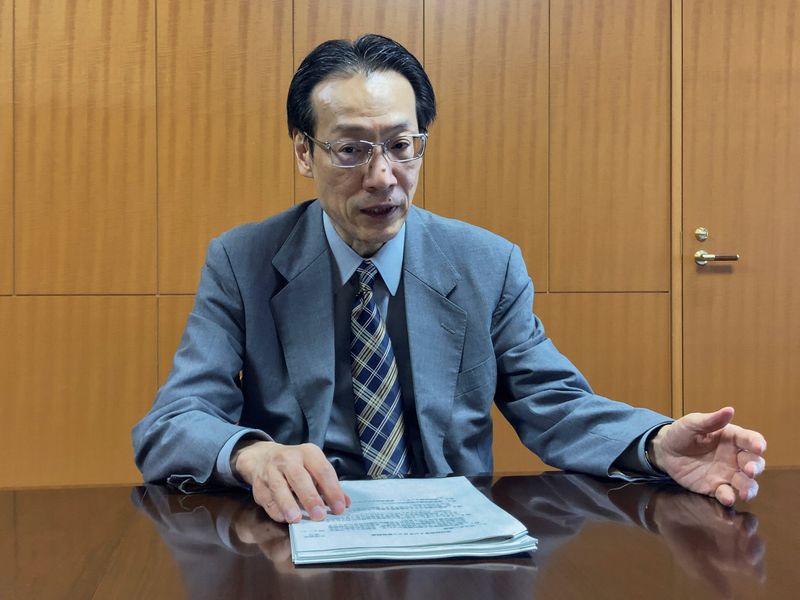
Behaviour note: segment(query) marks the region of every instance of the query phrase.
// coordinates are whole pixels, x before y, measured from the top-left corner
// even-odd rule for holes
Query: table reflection
[[[731,596],[730,574],[764,579],[764,545],[758,534],[758,520],[751,514],[728,509],[713,500],[666,484],[627,484],[575,474],[557,472],[528,476],[473,478],[473,483],[492,500],[517,517],[540,542],[537,552],[487,560],[466,559],[419,562],[365,562],[296,567],[292,564],[287,526],[273,523],[244,491],[186,496],[160,486],[147,486],[134,489],[132,496],[137,507],[150,517],[180,567],[188,598],[254,597],[311,598],[318,599],[347,597],[396,598],[500,598],[535,595],[539,575],[547,569],[550,556],[581,532],[587,523],[610,522],[658,535],[669,549],[675,563],[689,576],[704,579],[720,596]]]

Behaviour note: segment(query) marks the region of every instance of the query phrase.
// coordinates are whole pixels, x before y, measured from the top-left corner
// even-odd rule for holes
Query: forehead
[[[343,77],[338,76],[326,79],[315,86],[312,95],[312,105],[316,119],[317,136],[339,133],[379,133],[384,130],[395,129],[417,129],[415,94],[411,85],[405,77],[395,71],[377,71],[366,76],[360,73]]]

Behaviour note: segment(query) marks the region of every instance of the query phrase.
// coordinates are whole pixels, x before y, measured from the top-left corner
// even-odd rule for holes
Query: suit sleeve
[[[219,452],[232,436],[247,430],[237,425],[243,406],[239,375],[242,368],[245,340],[243,303],[236,280],[223,244],[217,238],[210,243],[193,308],[189,316],[169,377],[158,393],[150,411],[133,429],[133,443],[136,463],[147,482],[166,481],[184,491],[194,491],[210,484]],[[266,434],[257,430],[249,430],[252,435],[266,439]]]
[[[495,400],[499,409],[514,427],[522,442],[545,462],[555,467],[604,476],[624,476],[611,467],[613,462],[638,438],[657,425],[668,423],[671,419],[647,409],[637,408],[596,395],[578,369],[560,353],[546,336],[542,323],[532,311],[534,291],[518,247],[514,246],[510,255],[503,289],[492,319],[492,340],[497,361],[498,382]]]

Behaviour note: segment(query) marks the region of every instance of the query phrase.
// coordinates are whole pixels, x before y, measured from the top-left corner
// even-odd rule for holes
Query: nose
[[[384,149],[380,147],[375,147],[367,165],[367,171],[364,177],[363,184],[364,188],[370,191],[378,191],[387,189],[397,184],[397,180],[394,174],[393,163],[384,155]]]

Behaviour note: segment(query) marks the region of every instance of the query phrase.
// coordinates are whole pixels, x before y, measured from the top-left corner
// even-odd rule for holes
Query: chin
[[[389,241],[397,235],[402,227],[403,221],[401,221],[385,229],[380,235],[375,237],[379,239],[380,243],[384,243]]]

